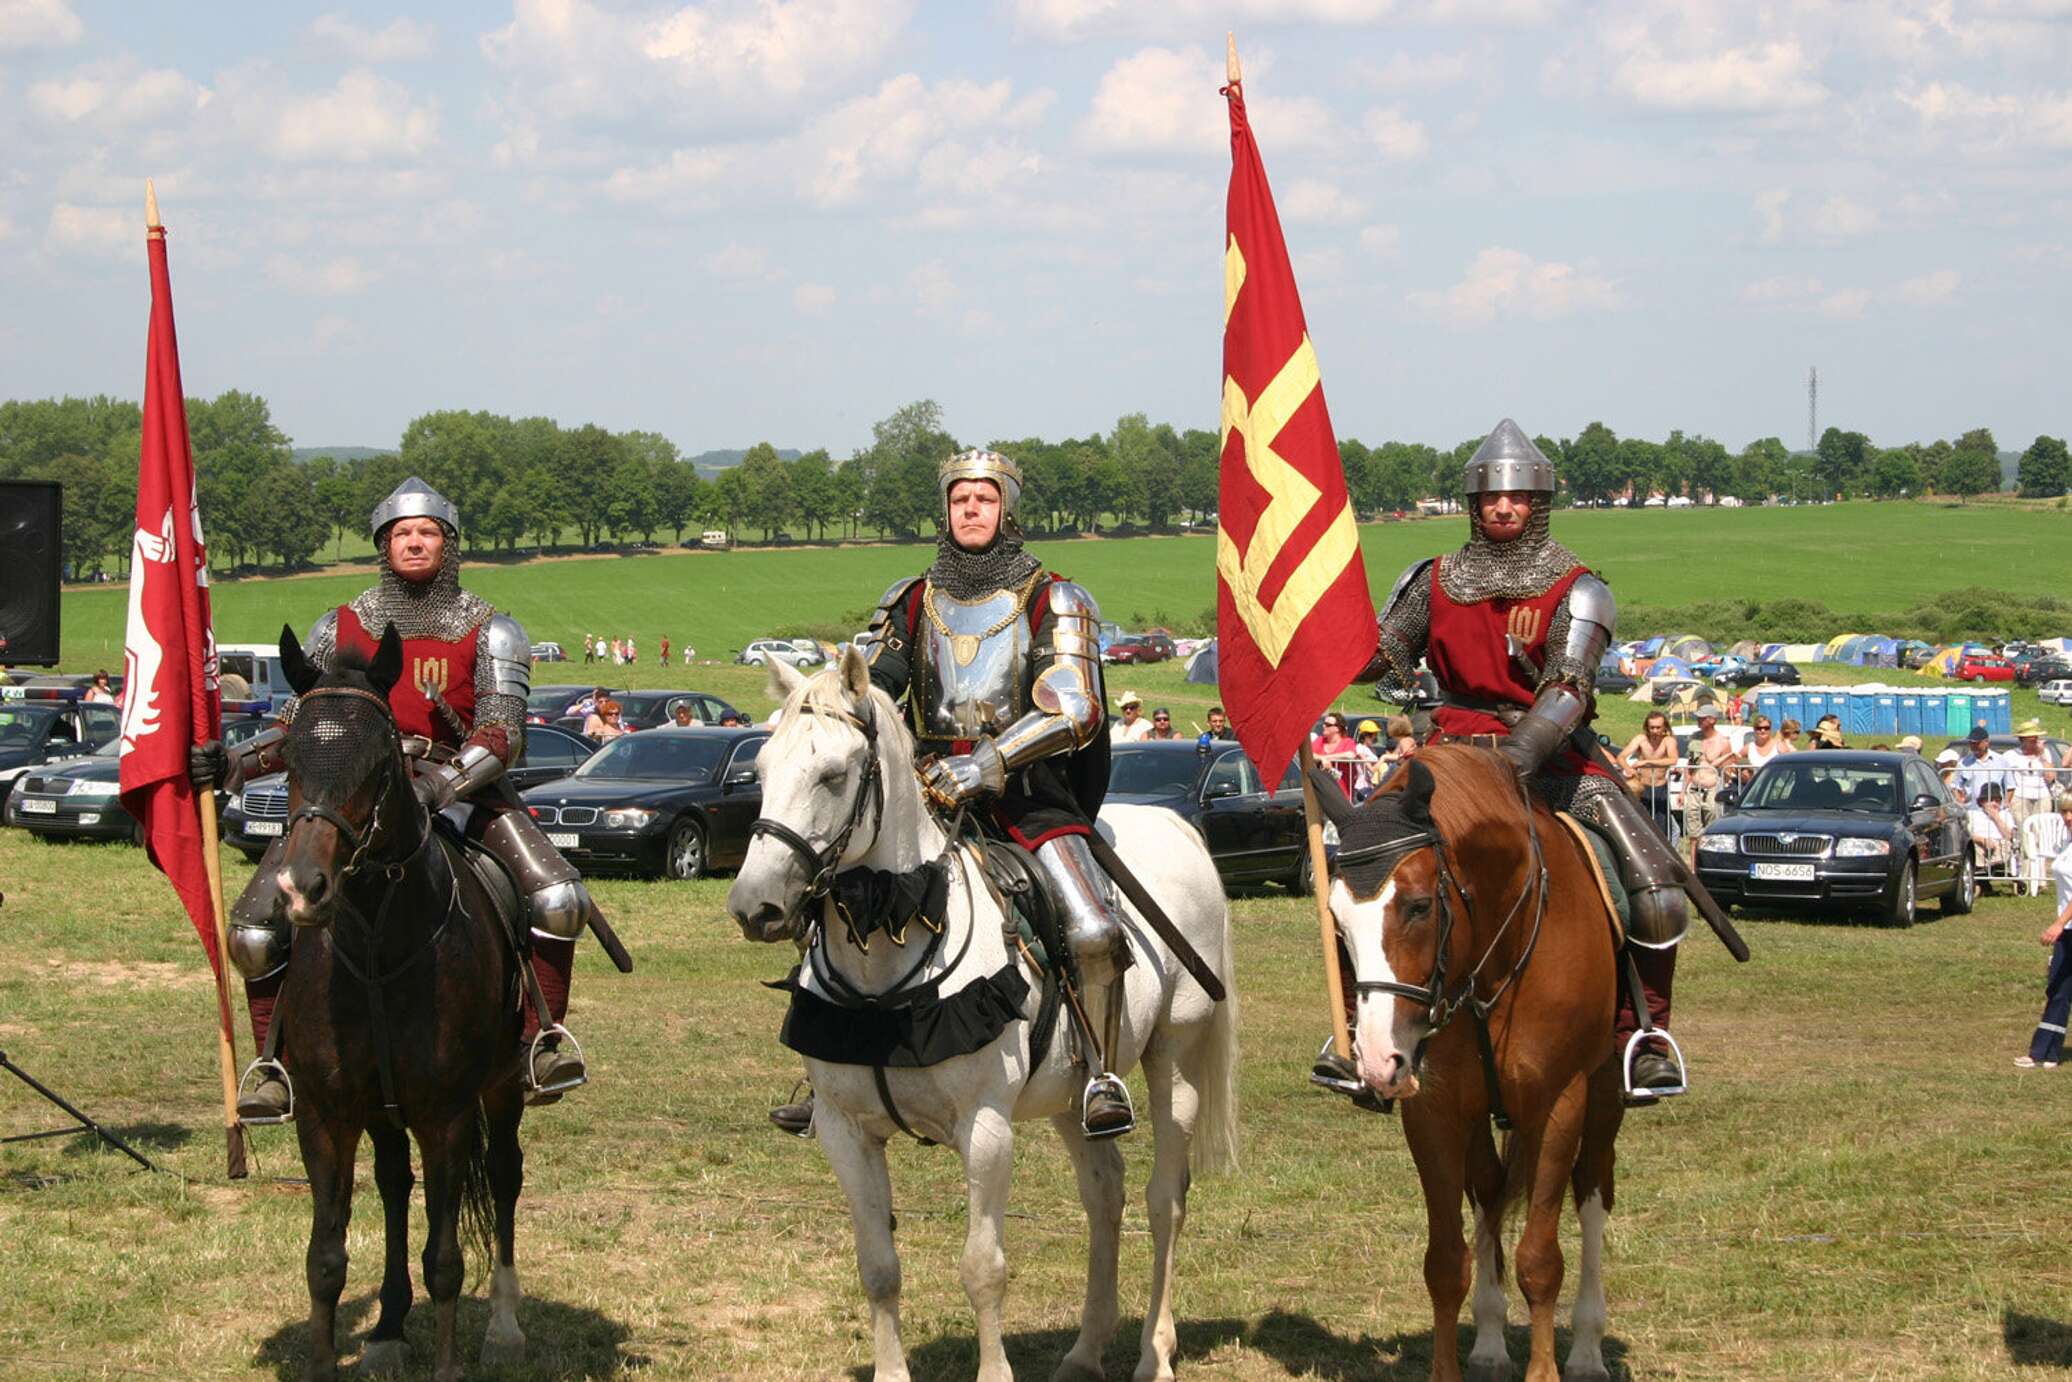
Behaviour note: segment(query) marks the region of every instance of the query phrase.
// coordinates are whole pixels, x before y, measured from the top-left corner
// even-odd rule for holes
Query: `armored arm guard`
[[[1034,667],[1030,697],[1033,709],[999,733],[991,743],[1004,771],[1085,746],[1103,731],[1105,712],[1099,653],[1099,609],[1090,594],[1076,583],[1057,580],[1048,587],[1049,616],[1032,651]]]
[[[1610,643],[1616,620],[1616,605],[1606,584],[1591,573],[1578,578],[1550,621],[1546,645],[1546,657],[1533,706],[1511,730],[1501,749],[1522,777],[1536,772],[1590,717],[1595,670]]]
[[[464,796],[501,774],[522,752],[526,703],[530,687],[530,644],[524,628],[514,619],[499,612],[478,629],[475,668],[475,718],[470,734],[456,765],[468,764],[471,749],[482,748],[495,760],[494,772],[477,755],[474,770],[458,794]]]
[[[1397,696],[1407,696],[1417,691],[1417,667],[1425,653],[1429,637],[1430,572],[1435,558],[1428,558],[1412,564],[1399,577],[1378,620],[1378,644],[1375,656],[1354,680],[1363,682],[1378,681]]]
[[[904,609],[908,594],[917,578],[901,578],[887,588],[874,610],[869,628],[861,641],[872,682],[896,702],[906,697],[911,679],[911,651]]]

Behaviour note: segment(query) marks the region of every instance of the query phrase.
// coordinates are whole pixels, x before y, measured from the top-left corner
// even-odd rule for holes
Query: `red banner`
[[[1291,265],[1264,169],[1247,120],[1240,82],[1233,81],[1224,91],[1229,107],[1233,162],[1227,202],[1222,436],[1217,568],[1220,691],[1238,738],[1268,784],[1277,784],[1314,722],[1369,660],[1376,646],[1376,627],[1350,499]]]
[[[212,893],[203,855],[202,832],[188,767],[190,746],[220,737],[220,700],[205,551],[180,372],[163,228],[147,231],[152,300],[149,325],[136,526],[131,557],[120,771],[121,801],[140,823],[149,856],[174,886],[219,975]]]

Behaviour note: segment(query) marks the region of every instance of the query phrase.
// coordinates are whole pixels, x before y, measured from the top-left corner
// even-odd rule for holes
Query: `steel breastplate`
[[[917,735],[922,738],[974,739],[995,734],[1024,713],[1032,640],[1021,592],[1007,589],[975,600],[960,600],[936,588],[923,593],[924,607],[916,634],[921,653],[923,694],[917,707]]]

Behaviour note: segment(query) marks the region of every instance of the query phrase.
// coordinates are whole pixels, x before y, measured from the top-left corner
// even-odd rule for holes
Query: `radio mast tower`
[[[1810,452],[1817,449],[1818,436],[1817,425],[1817,367],[1809,367],[1808,384],[1808,416],[1807,449]]]

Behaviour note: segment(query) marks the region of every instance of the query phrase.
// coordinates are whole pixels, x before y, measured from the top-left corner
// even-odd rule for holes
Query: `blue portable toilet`
[[[1997,690],[1975,696],[1974,706],[1977,717],[1985,723],[1989,731],[1995,734],[2012,734],[2012,723],[2011,693]]]
[[[1970,692],[1951,690],[1946,697],[1946,714],[1945,729],[1949,735],[1960,738],[1968,734],[1975,721],[1974,698]]]
[[[1848,693],[1845,699],[1845,708],[1839,712],[1845,732],[1850,735],[1870,735],[1878,732],[1875,694],[1858,688]]]
[[[1779,724],[1784,719],[1798,720],[1802,726],[1807,724],[1804,692],[1794,688],[1777,693]]]
[[[1897,727],[1902,735],[1922,736],[1922,697],[1919,692],[1910,690],[1897,693],[1895,697]]]
[[[1899,724],[1896,691],[1888,688],[1872,692],[1875,703],[1875,732],[1884,735],[1897,735]]]
[[[1822,718],[1831,713],[1846,718],[1846,693],[1839,694],[1823,689],[1809,689],[1804,692],[1806,714],[1802,722],[1809,730]]]
[[[1947,691],[1942,688],[1928,688],[1920,691],[1920,733],[1924,739],[1924,749],[1935,752],[1931,742],[1947,734]]]
[[[1754,699],[1755,716],[1769,717],[1774,723],[1780,722],[1785,715],[1782,708],[1783,693],[1776,689],[1767,689],[1756,692]]]

